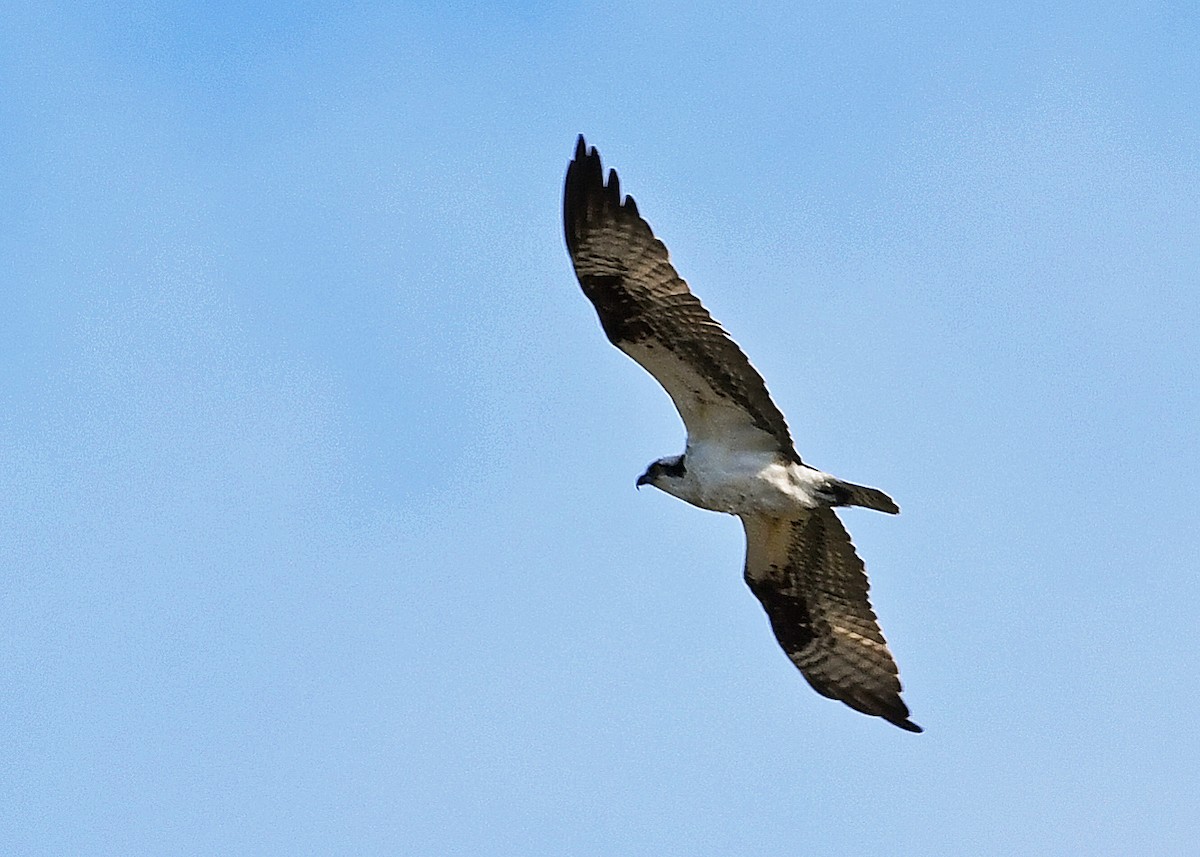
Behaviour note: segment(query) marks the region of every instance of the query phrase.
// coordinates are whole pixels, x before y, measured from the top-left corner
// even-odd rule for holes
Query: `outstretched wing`
[[[832,509],[821,507],[793,521],[742,516],[747,538],[746,582],[765,609],[779,644],[816,691],[866,714],[878,716],[899,727],[914,733],[923,730],[909,719],[909,710],[902,700],[897,666],[887,646],[868,598],[868,578],[845,528]]]
[[[711,317],[670,263],[667,250],[639,214],[632,196],[622,200],[616,172],[611,170],[606,184],[599,154],[579,137],[575,155],[567,171],[564,193],[564,222],[566,242],[579,282],[598,313],[603,328],[610,341],[644,367],[668,392],[685,423],[691,443],[709,440],[750,449],[776,451],[799,463],[786,422],[767,392],[763,379],[728,333]]]

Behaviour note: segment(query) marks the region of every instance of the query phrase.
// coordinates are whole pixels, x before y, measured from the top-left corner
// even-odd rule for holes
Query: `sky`
[[[6,4],[0,28],[0,852],[17,855],[362,855],[1193,854],[1200,831],[1198,492],[1200,461],[1200,8],[1192,3],[611,3],[43,2]],[[561,182],[579,132],[616,168],[683,275],[761,369],[806,461],[897,498],[900,517],[845,510],[921,736],[817,696],[781,653],[743,577],[741,524],[633,484],[648,462],[683,450],[683,426],[656,382],[607,342],[572,273],[561,235]]]

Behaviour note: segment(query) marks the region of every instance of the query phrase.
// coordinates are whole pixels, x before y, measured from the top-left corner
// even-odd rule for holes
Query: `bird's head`
[[[636,486],[651,485],[672,494],[676,493],[669,488],[673,482],[684,478],[686,473],[683,454],[660,459],[652,463],[642,475],[637,479]]]

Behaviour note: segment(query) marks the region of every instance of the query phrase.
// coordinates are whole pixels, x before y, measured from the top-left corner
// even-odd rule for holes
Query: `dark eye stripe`
[[[673,478],[681,478],[685,475],[686,471],[684,463],[681,458],[679,462],[672,464],[665,464],[661,465],[661,471],[666,475]]]

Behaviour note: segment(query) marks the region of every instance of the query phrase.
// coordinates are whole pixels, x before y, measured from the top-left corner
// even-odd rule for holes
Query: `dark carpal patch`
[[[613,344],[635,343],[650,337],[653,331],[642,313],[642,309],[633,294],[622,286],[623,275],[613,274],[590,274],[579,277],[582,289],[595,308],[605,334]]]
[[[762,378],[730,336],[697,299],[671,264],[666,247],[656,238],[630,197],[623,198],[615,170],[605,175],[598,153],[580,137],[565,178],[562,214],[566,243],[581,288],[594,307],[607,337],[654,376],[672,398],[692,436],[726,429],[737,439],[749,433],[748,447],[759,449],[767,437],[782,456],[802,465],[782,414],[771,399]],[[780,646],[817,692],[915,733],[922,730],[910,720],[895,664],[869,600],[869,586],[863,565],[842,523],[824,503],[811,510],[793,509],[794,518],[781,519],[742,515],[748,541],[745,580],[765,609]],[[898,510],[891,498],[877,489],[836,481],[825,487],[823,500],[832,506],[859,505],[895,514]],[[687,476],[683,459],[655,461],[636,481],[639,486]],[[737,485],[726,485],[727,497],[737,494]]]
[[[746,582],[753,593],[762,603],[780,647],[790,657],[800,652],[813,643],[816,637],[807,600],[785,583],[787,575],[781,572],[777,566],[771,565],[769,578],[756,580],[747,575]]]
[[[566,244],[583,291],[594,306],[607,337],[614,345],[642,344],[657,355],[665,354],[685,365],[687,371],[699,375],[717,396],[731,401],[745,412],[751,425],[777,440],[781,454],[799,463],[785,419],[770,398],[762,378],[721,325],[715,321],[672,266],[665,246],[656,238],[631,197],[623,197],[615,169],[605,174],[599,154],[580,137],[564,181],[563,220]],[[650,362],[643,365],[674,395],[686,395],[685,390],[669,388],[678,375]]]
[[[744,519],[749,547],[745,580],[764,608],[781,647],[817,693],[840,701],[861,712],[882,718],[906,731],[921,732],[921,727],[909,720],[909,711],[902,699],[896,664],[885,642],[869,600],[869,587],[865,572],[844,527],[830,508],[819,508],[785,524],[790,528],[786,542],[778,538],[778,524]],[[754,560],[756,542],[770,554]]]

